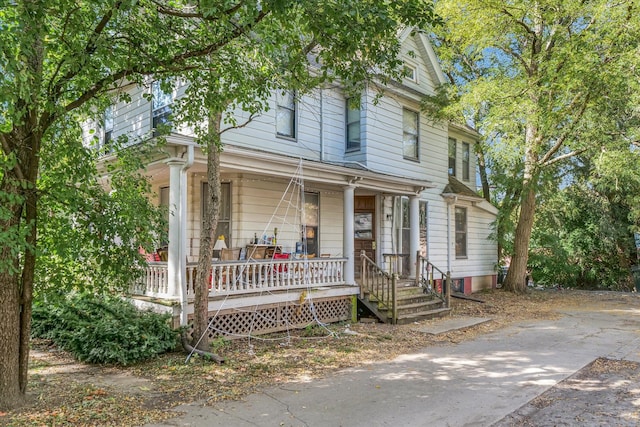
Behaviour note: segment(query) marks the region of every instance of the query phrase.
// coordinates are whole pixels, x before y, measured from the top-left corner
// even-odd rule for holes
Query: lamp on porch
[[[220,258],[220,253],[223,249],[227,249],[227,244],[226,246],[224,235],[220,235],[217,240],[215,244],[213,249],[214,251],[218,251],[218,258]]]

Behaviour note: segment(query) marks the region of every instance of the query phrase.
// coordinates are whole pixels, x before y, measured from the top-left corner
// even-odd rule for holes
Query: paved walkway
[[[640,361],[640,310],[622,305],[611,307],[604,306],[596,311],[569,311],[559,320],[525,322],[454,345],[427,348],[416,353],[403,355],[393,361],[340,371],[324,379],[306,383],[290,383],[266,389],[239,402],[223,402],[210,407],[196,403],[175,408],[186,413],[154,427],[181,426],[203,427],[292,426],[490,426],[599,357]]]

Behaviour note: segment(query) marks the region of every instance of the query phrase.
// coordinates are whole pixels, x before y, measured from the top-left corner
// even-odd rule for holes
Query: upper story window
[[[469,181],[470,177],[470,144],[465,142],[463,142],[463,146],[462,167],[462,179],[466,181]]]
[[[152,83],[152,120],[153,136],[157,136],[164,133],[162,127],[167,127],[171,125],[170,116],[172,112],[171,107],[173,100],[173,95],[172,91],[169,91],[165,84],[158,80],[157,80]]]
[[[407,159],[418,160],[419,134],[419,116],[418,112],[406,109],[403,109],[403,156]]]
[[[356,151],[361,149],[361,128],[360,121],[361,111],[359,107],[354,106],[353,99],[346,99],[346,151]]]
[[[455,254],[456,258],[463,258],[467,257],[467,208],[457,207],[455,209]]]
[[[416,83],[418,82],[417,71],[417,67],[414,65],[404,62],[402,70],[402,74],[406,79]]]
[[[448,145],[448,174],[452,176],[456,176],[456,161],[457,143],[454,138],[449,138]]]
[[[111,142],[113,133],[114,125],[114,112],[113,105],[109,105],[105,110],[103,120],[103,138],[102,145],[107,146]]]
[[[296,108],[297,106],[295,98],[295,93],[292,91],[278,91],[276,94],[276,129],[277,135],[290,138],[296,138]]]

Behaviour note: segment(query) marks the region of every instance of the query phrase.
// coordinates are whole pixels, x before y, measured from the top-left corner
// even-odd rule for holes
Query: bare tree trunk
[[[20,312],[21,304],[17,270],[19,269],[18,257],[13,253],[14,248],[6,246],[0,249],[0,262],[3,266],[0,276],[0,319],[3,319],[0,323],[0,410],[5,410],[13,408],[19,405],[24,397],[23,391],[20,382],[20,362],[22,358],[20,354],[20,335],[21,331],[20,318]],[[13,212],[12,216],[9,220],[0,222],[0,233],[19,227],[21,215],[21,208],[17,212]],[[0,192],[7,192],[7,185],[0,186]]]
[[[35,114],[31,112],[24,127],[16,127],[10,136],[6,138],[7,144],[16,155],[16,164],[13,169],[3,171],[4,175],[0,180],[0,192],[3,196],[4,207],[10,214],[7,219],[0,220],[0,232],[14,237],[15,244],[7,245],[0,250],[0,329],[0,409],[9,409],[20,405],[24,399],[27,387],[29,347],[35,262],[37,199],[36,183],[39,165],[39,154],[42,135],[38,132],[31,132],[30,129],[37,129]]]
[[[482,194],[484,198],[487,202],[491,202],[490,186],[489,185],[486,165],[485,160],[483,146],[479,143],[474,144],[476,156],[478,164],[479,173],[482,187]]]
[[[0,309],[0,361],[0,410],[6,410],[18,406],[24,398],[24,390],[21,383],[22,362],[24,358],[20,351],[23,346],[21,342],[22,336],[21,319],[20,315],[22,302],[19,276],[20,264],[15,247],[5,246],[0,251]],[[0,221],[0,232],[15,235],[22,225],[22,217],[23,203],[19,201],[14,205],[6,206],[11,213],[10,218]],[[0,184],[0,193],[11,196],[20,195],[16,177],[11,173],[7,173]]]
[[[525,141],[527,148],[525,155],[525,163],[521,197],[520,210],[514,238],[514,251],[504,285],[505,289],[517,293],[522,293],[526,292],[526,283],[527,269],[529,245],[534,221],[538,180],[538,160],[535,148],[539,145],[537,130],[532,124],[527,126]]]
[[[211,260],[213,255],[214,237],[219,217],[220,199],[220,173],[219,169],[221,148],[220,139],[220,132],[222,115],[218,113],[209,117],[208,137],[206,142],[207,156],[208,197],[205,204],[204,221],[200,238],[200,248],[196,280],[193,326],[193,346],[201,350],[209,351],[208,313],[208,301],[211,267]]]

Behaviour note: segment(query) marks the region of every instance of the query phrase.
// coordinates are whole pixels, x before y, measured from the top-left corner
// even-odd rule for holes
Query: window
[[[361,111],[359,107],[355,107],[353,99],[347,99],[346,104],[346,151],[356,151],[360,149],[361,145],[361,134],[360,119]]]
[[[418,125],[419,121],[419,113],[407,109],[403,109],[403,156],[408,159],[418,160],[419,129]]]
[[[304,222],[302,225],[302,253],[307,254],[314,254],[319,257],[319,194],[312,192],[304,192]]]
[[[103,132],[103,146],[107,146],[111,142],[112,138],[113,131],[114,125],[113,108],[112,104],[105,109],[104,116],[103,121],[104,119]]]
[[[457,144],[455,139],[449,137],[448,154],[448,174],[452,176],[456,176],[456,158]]]
[[[171,104],[173,100],[173,96],[172,92],[165,92],[166,87],[163,89],[164,84],[160,81],[155,80],[152,84],[152,119],[153,137],[166,133],[167,127],[171,125],[170,118],[171,112]]]
[[[428,214],[427,207],[428,209],[427,201],[422,201],[422,199],[419,203],[419,228],[420,234],[419,238],[420,248],[420,255],[426,258],[428,256],[427,239],[427,228],[428,224],[427,219]]]
[[[467,209],[465,208],[455,207],[455,254],[456,258],[463,258],[467,257]]]
[[[470,177],[470,144],[465,142],[463,145],[462,171],[462,179],[466,181],[469,181]]]
[[[225,183],[221,183],[221,192],[219,204],[219,217],[215,235],[216,237],[223,235],[226,243],[228,247],[232,247],[231,234],[231,183],[227,182]],[[208,195],[208,183],[204,182],[202,186],[202,202],[201,206],[202,210],[201,217],[204,223],[204,219],[206,206]]]
[[[413,65],[405,62],[403,65],[402,73],[405,78],[413,82],[417,82],[417,70],[416,66]]]
[[[276,95],[276,127],[277,135],[290,138],[296,138],[296,108],[295,93],[291,91],[279,91]]]

